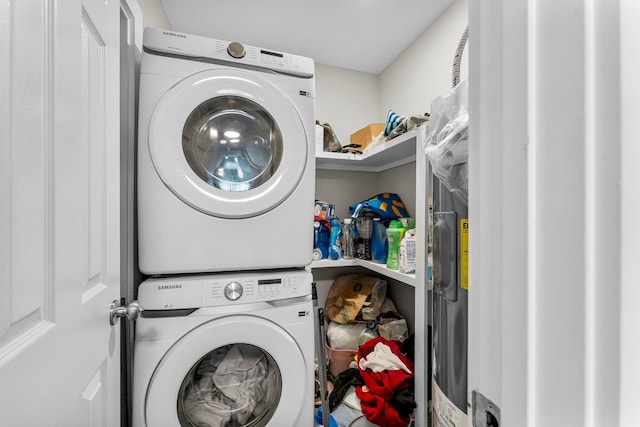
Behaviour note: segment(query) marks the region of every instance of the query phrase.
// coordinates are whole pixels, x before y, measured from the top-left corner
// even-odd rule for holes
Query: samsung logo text
[[[164,36],[165,35],[177,37],[184,38],[188,37],[187,36],[183,34],[171,32],[165,31],[163,31]]]
[[[173,284],[171,285],[158,285],[158,290],[179,289],[183,288],[181,284]]]

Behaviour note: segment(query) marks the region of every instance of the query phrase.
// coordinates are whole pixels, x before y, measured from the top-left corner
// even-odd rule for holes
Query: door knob
[[[109,316],[111,325],[115,325],[121,317],[125,317],[132,321],[134,321],[140,316],[144,309],[137,300],[133,301],[129,304],[125,306],[119,304],[118,300],[114,300],[110,305],[110,312]]]

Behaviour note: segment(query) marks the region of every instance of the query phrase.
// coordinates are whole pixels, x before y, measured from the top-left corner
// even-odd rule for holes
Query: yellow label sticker
[[[469,281],[468,268],[469,245],[468,241],[469,235],[469,228],[468,219],[460,219],[460,244],[461,276],[461,288],[468,290]]]

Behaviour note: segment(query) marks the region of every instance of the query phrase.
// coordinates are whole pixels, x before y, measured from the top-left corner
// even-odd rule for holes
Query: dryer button
[[[238,282],[230,282],[225,286],[224,291],[225,296],[228,300],[232,301],[236,301],[241,297],[243,293],[243,289],[242,285]]]

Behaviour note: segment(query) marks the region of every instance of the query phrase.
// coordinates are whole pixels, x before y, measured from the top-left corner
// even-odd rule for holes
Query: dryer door
[[[149,150],[155,169],[164,183],[174,194],[192,207],[210,215],[227,218],[243,218],[255,216],[272,209],[284,201],[297,186],[307,165],[308,143],[303,123],[294,105],[282,90],[255,72],[226,68],[206,70],[187,77],[164,94],[152,114],[149,131]]]
[[[296,342],[284,329],[269,321],[253,316],[233,315],[214,320],[199,326],[173,345],[157,366],[147,389],[144,412],[147,426],[170,425],[196,427],[203,425],[229,425],[247,427],[286,426],[299,418],[303,407],[313,405],[312,397],[300,392],[307,389],[308,372],[305,360]]]

